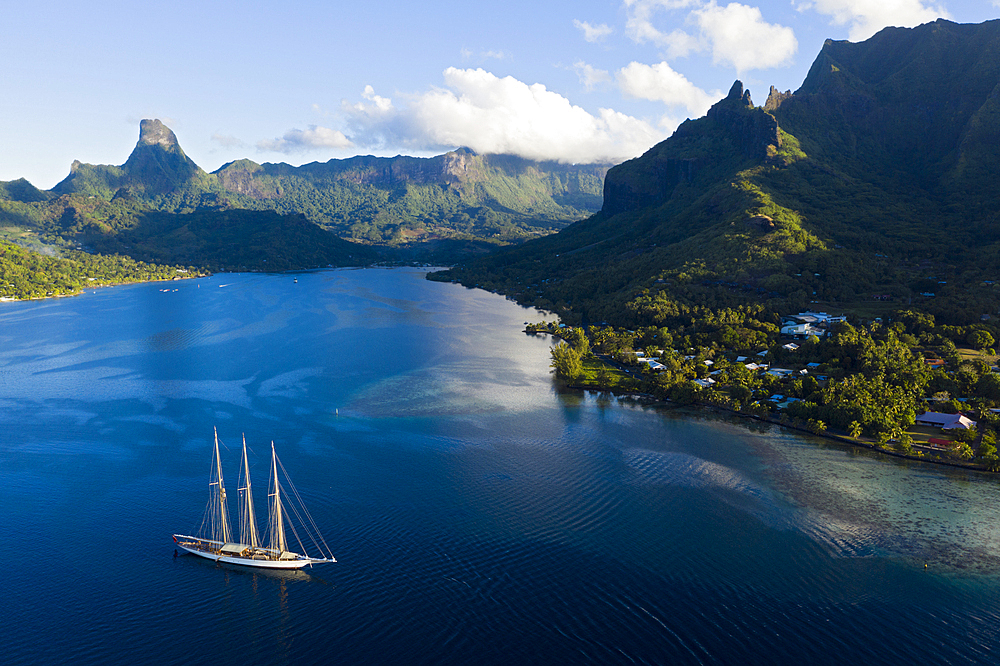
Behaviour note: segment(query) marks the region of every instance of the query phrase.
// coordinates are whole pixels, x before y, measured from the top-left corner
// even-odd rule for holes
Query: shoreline
[[[177,281],[204,278],[226,273],[249,273],[258,274],[289,275],[337,269],[356,270],[379,268],[391,269],[408,267],[419,269],[431,269],[429,273],[442,268],[423,264],[403,264],[399,265],[367,264],[366,265],[334,266],[306,268],[298,268],[281,271],[253,270],[251,269],[212,271],[206,269],[204,273],[166,278],[117,282],[88,285],[79,291],[71,293],[63,293],[25,298],[9,297],[0,297],[0,303],[16,303],[61,298],[77,297],[84,294],[87,290],[127,285]]]
[[[776,419],[747,414],[709,403],[694,403],[690,405],[683,405],[664,398],[658,398],[648,393],[625,391],[616,391],[612,389],[597,389],[592,387],[570,384],[563,384],[566,388],[594,393],[610,393],[616,396],[632,396],[647,399],[651,406],[692,407],[699,409],[719,412],[738,417],[777,426],[796,431],[816,437],[820,437],[851,446],[870,450],[897,458],[946,466],[964,470],[986,474],[996,474],[986,468],[974,463],[964,463],[957,461],[906,453],[885,448],[879,447],[874,443],[827,431],[820,433]]]
[[[109,288],[117,286],[130,285],[146,284],[158,282],[170,282],[182,280],[188,280],[209,277],[213,275],[210,271],[203,274],[171,277],[171,278],[128,281],[89,285],[76,292],[68,293],[62,293],[40,296],[24,298],[10,297],[0,297],[0,303],[20,303],[52,299],[77,297],[83,295],[90,289]]]
[[[855,447],[867,449],[898,458],[940,465],[987,474],[997,474],[985,467],[976,463],[967,463],[894,450],[877,446],[874,441],[866,441],[860,438],[854,439],[847,435],[826,431],[819,433],[778,419],[763,417],[745,413],[710,403],[695,402],[689,406],[721,412],[735,416],[782,427]],[[616,391],[610,388],[601,388],[563,383],[567,388],[598,393],[608,392],[614,395],[630,395],[645,398],[654,403],[679,407],[688,406],[673,402],[667,398],[659,398],[647,393],[627,391]],[[594,356],[603,363],[622,371],[631,372],[605,354],[595,353]],[[546,334],[566,342],[565,338],[557,332],[549,331],[530,331],[526,328],[523,332],[530,335]]]

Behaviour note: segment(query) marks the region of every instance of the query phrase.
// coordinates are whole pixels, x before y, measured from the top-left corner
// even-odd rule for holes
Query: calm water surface
[[[186,664],[198,662],[254,664],[819,663],[987,663],[1000,661],[1000,512],[996,511],[997,483],[989,477],[889,459],[770,427],[554,389],[547,369],[549,340],[521,334],[522,322],[541,317],[491,294],[424,280],[421,270],[321,271],[297,276],[221,275],[199,280],[103,289],[80,297],[0,306],[0,504],[7,545],[0,553],[4,664]],[[272,440],[339,561],[294,574],[267,574],[174,554],[170,533],[197,530],[206,501],[212,427],[218,426],[231,487],[235,483],[240,436],[245,432],[261,494]]]

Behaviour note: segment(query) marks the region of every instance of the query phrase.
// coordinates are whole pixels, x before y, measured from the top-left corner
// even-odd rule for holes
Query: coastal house
[[[958,429],[970,429],[976,426],[975,422],[961,414],[951,414],[932,412],[926,412],[915,417],[915,424],[925,426],[938,427],[943,430]]]
[[[798,349],[799,347],[800,346],[794,343],[788,343],[784,345],[783,344],[782,348],[789,351],[794,351]]]
[[[789,376],[793,374],[794,370],[785,368],[774,368],[767,371],[766,375],[767,374],[780,378],[784,378]]]
[[[716,383],[714,379],[708,378],[703,379],[696,379],[691,381],[702,388],[707,388]]]
[[[799,398],[789,397],[779,394],[774,394],[767,399],[768,401],[776,404],[779,409],[784,409],[794,402],[799,401]]]
[[[824,330],[811,323],[791,323],[782,326],[780,330],[782,336],[804,339],[814,335],[819,337],[825,334]]]
[[[780,331],[782,335],[804,339],[813,335],[821,337],[829,334],[830,327],[837,323],[846,321],[846,315],[830,315],[824,312],[807,311],[792,315],[783,316]]]

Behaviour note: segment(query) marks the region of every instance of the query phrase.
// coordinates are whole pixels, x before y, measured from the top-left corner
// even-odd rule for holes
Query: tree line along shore
[[[835,322],[820,334],[796,342],[781,336],[779,322],[762,307],[743,306],[733,310],[703,312],[683,324],[630,330],[607,325],[569,326],[555,322],[526,323],[527,334],[548,333],[562,339],[551,351],[551,366],[560,382],[588,390],[643,394],[680,405],[705,405],[902,456],[995,472],[1000,471],[996,442],[1000,423],[1000,369],[993,348],[997,331],[987,322],[969,326],[940,325],[929,314],[899,310],[889,321]],[[945,430],[920,416],[927,414],[955,415],[944,420],[964,423]]]
[[[77,251],[64,251],[64,256],[53,256],[31,251],[11,243],[0,243],[0,300],[12,301],[80,294],[86,288],[128,283],[170,280],[203,276],[207,272],[192,266],[164,265],[148,263],[120,255],[100,255]]]

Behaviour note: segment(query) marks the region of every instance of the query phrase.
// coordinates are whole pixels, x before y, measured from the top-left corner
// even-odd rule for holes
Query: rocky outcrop
[[[793,93],[789,90],[784,92],[781,92],[771,85],[768,97],[764,104],[763,109],[768,112],[771,112],[779,108],[784,101],[792,97]]]
[[[610,215],[657,205],[664,202],[679,184],[693,181],[696,173],[696,159],[680,159],[651,155],[652,150],[645,155],[611,169],[605,179],[603,213]]]
[[[780,146],[780,135],[777,122],[771,114],[753,105],[749,90],[744,90],[742,82],[737,80],[726,97],[711,107],[705,118],[683,123],[670,138],[654,147],[642,156],[611,169],[605,180],[603,212],[608,215],[660,205],[669,199],[679,184],[693,182],[704,166],[731,158],[734,149],[745,158],[762,161],[767,159],[771,150]],[[704,145],[712,145],[711,149],[705,149]]]
[[[137,185],[150,192],[165,192],[184,183],[202,170],[182,151],[174,133],[157,119],[151,120],[145,119],[140,122],[140,136],[135,148],[122,168],[126,177],[126,182]]]
[[[74,161],[69,175],[52,189],[55,194],[66,194],[75,192],[92,193],[109,198],[124,187],[135,193],[162,194],[182,186],[192,178],[205,173],[182,151],[174,133],[158,120],[143,119],[140,124],[140,134],[138,142],[123,166],[103,165],[92,165]]]
[[[762,109],[753,107],[749,90],[744,91],[742,82],[737,80],[733,85],[727,97],[711,107],[706,115],[726,131],[745,156],[756,159],[765,159],[768,155],[768,146],[780,147],[780,136],[777,122],[773,116]]]
[[[775,225],[772,218],[766,215],[760,214],[759,215],[749,216],[743,223],[748,227],[760,230],[771,230]]]
[[[179,144],[173,131],[168,128],[158,119],[144,119],[140,121],[140,136],[137,145],[158,146],[163,149],[172,152],[181,151]]]

